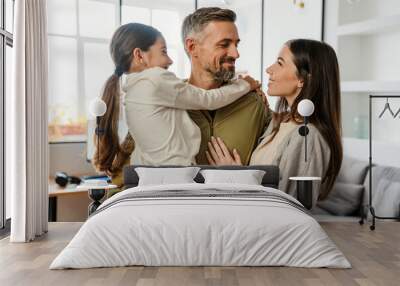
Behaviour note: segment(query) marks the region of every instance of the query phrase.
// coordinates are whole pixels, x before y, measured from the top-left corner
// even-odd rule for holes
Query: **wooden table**
[[[77,190],[75,185],[70,184],[63,188],[59,186],[55,183],[53,179],[49,179],[49,221],[66,222],[82,222],[86,220],[88,216],[87,209],[88,211],[88,206],[91,202],[91,200],[88,196],[87,190]]]
[[[51,222],[84,222],[88,217],[88,208],[90,204],[99,204],[108,198],[109,190],[117,188],[117,186],[110,184],[106,186],[93,186],[91,187],[83,185],[69,184],[65,187],[61,187],[55,183],[54,178],[49,178],[49,213],[48,220]],[[106,193],[103,198],[99,199],[99,201],[92,200],[89,196],[88,189],[105,189]]]

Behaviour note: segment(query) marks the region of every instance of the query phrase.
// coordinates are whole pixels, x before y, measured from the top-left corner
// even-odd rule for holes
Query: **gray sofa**
[[[368,162],[359,160],[349,157],[344,157],[341,169],[334,186],[331,192],[325,200],[318,202],[317,206],[313,211],[314,215],[321,219],[334,219],[333,216],[345,218],[351,218],[358,219],[362,214],[369,216],[368,208],[369,200],[369,177],[370,175]],[[400,168],[376,165],[372,169],[372,204],[375,208],[377,216],[390,216],[392,217],[400,215]]]

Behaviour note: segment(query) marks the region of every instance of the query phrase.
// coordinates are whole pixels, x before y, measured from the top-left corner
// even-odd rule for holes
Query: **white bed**
[[[277,266],[350,268],[350,264],[320,226],[294,198],[276,189],[261,186],[232,184],[203,184],[193,183],[158,186],[140,186],[128,189],[110,198],[101,205],[96,213],[87,220],[72,240],[50,265],[50,269],[108,267],[135,265],[156,266]]]

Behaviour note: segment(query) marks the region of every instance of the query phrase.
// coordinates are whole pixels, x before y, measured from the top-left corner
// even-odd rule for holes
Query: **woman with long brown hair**
[[[322,182],[315,189],[318,194],[314,198],[324,199],[329,193],[340,170],[343,154],[341,138],[341,116],[339,71],[337,58],[335,52],[329,45],[318,41],[302,39],[288,41],[282,48],[276,61],[266,71],[269,76],[267,95],[280,97],[278,101],[276,110],[269,125],[252,155],[250,165],[270,164],[280,166],[280,178],[279,189],[293,195],[296,191],[295,183],[288,178],[292,176],[318,176],[322,178]],[[241,164],[240,156],[235,150],[231,153],[220,138],[212,138],[207,155],[210,163],[216,165]],[[297,109],[299,102],[304,99],[309,99],[315,104],[315,110],[309,119],[308,149],[309,155],[306,163],[304,159],[304,138],[298,134],[299,125],[303,123],[302,117],[298,114]]]
[[[106,133],[99,138],[99,147],[100,153],[96,150],[94,164],[98,170],[103,171],[114,177],[120,173],[123,165],[129,163],[127,159],[133,150],[132,164],[141,165],[164,165],[168,164],[183,165],[195,164],[195,158],[199,149],[201,139],[200,129],[190,118],[186,110],[218,109],[233,102],[250,91],[257,88],[261,85],[249,76],[233,81],[229,84],[217,89],[205,90],[194,86],[176,76],[167,70],[172,62],[168,55],[165,41],[161,33],[153,27],[137,23],[130,23],[120,26],[113,35],[110,47],[111,55],[115,65],[115,72],[106,82],[102,98],[107,106],[107,113],[101,118],[100,126]],[[123,89],[125,93],[124,106],[129,133],[121,145],[118,135],[118,125],[120,105],[120,77],[126,73]],[[121,184],[114,179],[114,183]]]

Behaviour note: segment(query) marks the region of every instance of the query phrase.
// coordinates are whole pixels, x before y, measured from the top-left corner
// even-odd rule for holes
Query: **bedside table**
[[[298,201],[302,203],[306,209],[307,208],[309,211],[312,207],[313,197],[313,181],[321,181],[321,177],[304,177],[298,176],[300,177],[290,177],[289,180],[296,181],[297,185],[296,187],[297,193],[297,197]]]

